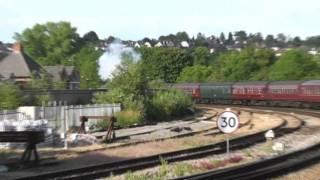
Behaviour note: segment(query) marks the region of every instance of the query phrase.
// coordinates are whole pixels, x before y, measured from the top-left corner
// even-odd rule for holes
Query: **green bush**
[[[96,126],[97,130],[99,131],[103,131],[107,130],[107,129],[109,125],[110,121],[108,120],[102,119],[104,120],[101,120],[97,121]]]
[[[138,124],[142,122],[143,120],[143,113],[137,110],[124,110],[119,112],[115,115],[117,119],[117,125],[121,127],[126,127],[134,124]]]
[[[18,107],[18,106],[22,104],[22,97],[20,89],[15,85],[11,83],[1,83],[0,86],[0,98],[1,100],[0,105],[0,109],[14,109]]]
[[[185,114],[188,107],[192,106],[192,101],[191,97],[185,94],[184,92],[176,90],[171,90],[167,91],[164,91],[156,93],[152,98],[148,105],[147,112],[147,114],[150,119],[159,120],[167,120],[175,116],[180,116]]]

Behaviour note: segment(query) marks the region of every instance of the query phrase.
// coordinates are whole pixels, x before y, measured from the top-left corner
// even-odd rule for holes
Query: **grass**
[[[160,157],[160,161],[161,165],[158,167],[158,171],[154,172],[143,172],[143,174],[139,173],[134,173],[130,171],[126,173],[124,179],[129,180],[145,180],[149,179],[156,180],[162,180],[175,177],[180,177],[192,174],[194,174],[214,169],[227,166],[229,164],[239,163],[239,162],[243,160],[242,156],[236,155],[238,156],[233,156],[227,159],[217,160],[205,160],[197,161],[199,162],[193,164],[189,163],[180,163],[169,165],[167,161]]]
[[[191,164],[183,163],[180,163],[176,164],[173,168],[173,173],[175,177],[179,177],[184,176],[191,173],[192,171],[193,173],[193,166]]]

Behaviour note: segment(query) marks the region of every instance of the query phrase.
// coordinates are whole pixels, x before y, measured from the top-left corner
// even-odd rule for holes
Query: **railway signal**
[[[229,158],[229,133],[232,133],[237,130],[237,129],[239,125],[239,120],[238,115],[233,112],[228,108],[227,107],[226,111],[222,112],[218,117],[217,121],[217,125],[220,131],[221,131],[226,134],[227,151],[227,155]]]

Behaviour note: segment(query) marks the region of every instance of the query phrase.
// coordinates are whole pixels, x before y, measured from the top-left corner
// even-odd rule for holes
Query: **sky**
[[[320,35],[320,0],[53,0],[49,1],[41,0],[0,0],[0,41],[5,42],[14,42],[12,38],[15,32],[21,33],[26,28],[30,28],[37,23],[41,24],[50,21],[56,22],[61,21],[69,21],[73,27],[77,27],[77,32],[82,35],[87,32],[92,30],[96,32],[101,40],[111,35],[118,37],[124,40],[137,40],[146,37],[153,38],[157,38],[161,35],[165,35],[182,31],[186,31],[191,37],[196,35],[199,31],[207,36],[214,35],[218,35],[222,32],[226,33],[240,30],[244,30],[249,33],[261,32],[263,35],[283,33],[292,37],[299,36],[303,38],[315,35]]]

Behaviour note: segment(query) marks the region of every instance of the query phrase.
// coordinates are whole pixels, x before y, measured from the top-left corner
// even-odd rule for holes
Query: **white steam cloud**
[[[99,75],[100,75],[102,79],[111,79],[112,77],[112,73],[121,62],[121,58],[124,53],[129,54],[132,56],[134,61],[138,61],[140,59],[141,55],[134,50],[133,48],[125,46],[125,45],[120,42],[112,42],[108,47],[106,51],[99,59],[99,61],[98,61],[100,66],[99,71]]]

